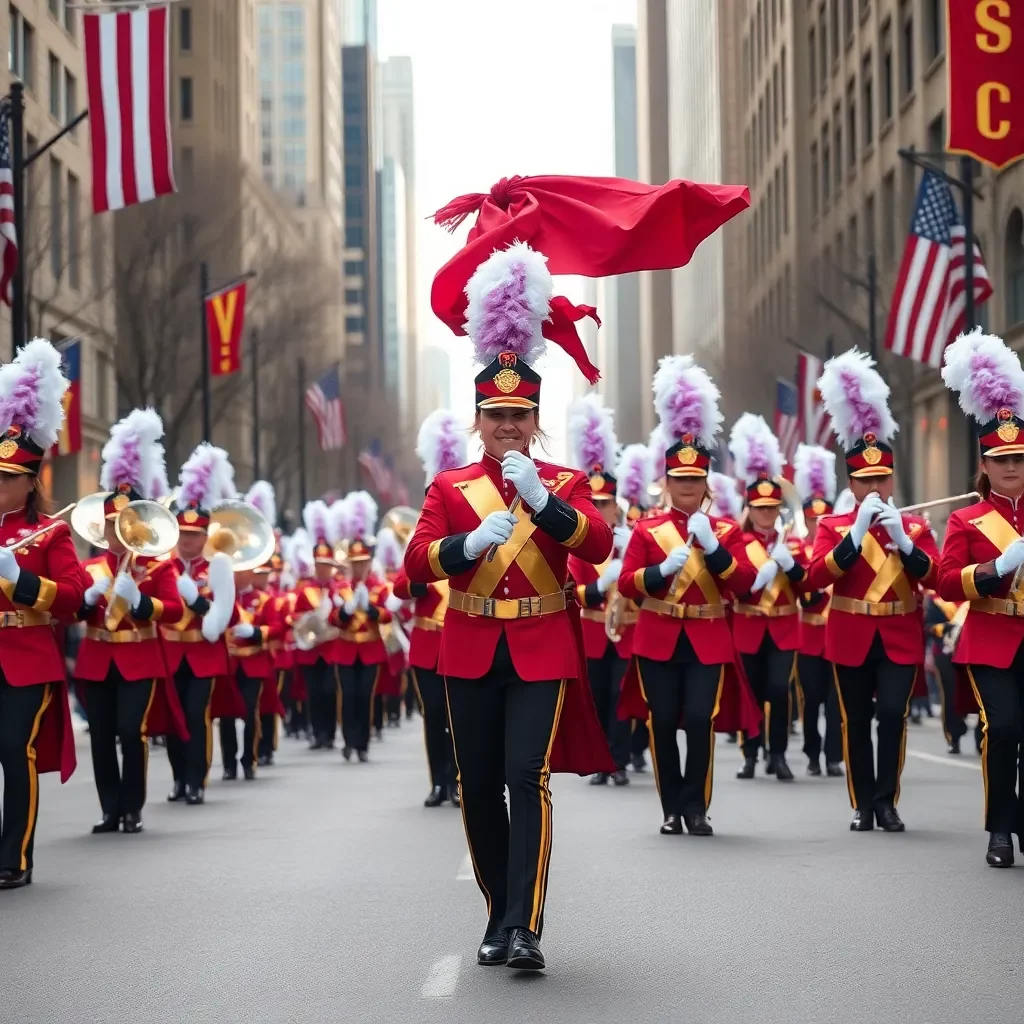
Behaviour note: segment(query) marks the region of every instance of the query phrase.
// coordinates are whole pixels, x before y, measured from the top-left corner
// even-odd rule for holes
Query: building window
[[[354,188],[363,186],[363,178],[362,165],[356,162],[346,162],[344,169],[344,182],[346,188]]]
[[[51,51],[48,55],[49,89],[49,109],[51,116],[60,121],[61,115],[61,98],[62,78],[60,61]]]
[[[818,10],[819,63],[819,90],[821,94],[825,93],[827,87],[828,73],[827,75],[828,61],[826,17],[826,9],[825,2],[820,2]]]
[[[848,167],[853,170],[856,164],[856,78],[851,78],[848,83],[847,90],[847,159]]]
[[[748,126],[744,132],[744,177],[749,182],[752,178],[751,169],[750,146],[750,130]]]
[[[75,11],[66,1],[61,3],[63,8],[62,17],[64,28],[73,40],[76,36],[76,20]]]
[[[944,52],[945,36],[945,3],[941,0],[924,0],[924,7],[923,12],[926,53],[929,63]]]
[[[843,168],[843,137],[841,111],[840,103],[835,103],[833,110],[834,150],[833,155],[835,175],[835,189],[837,195],[841,189]]]
[[[809,81],[812,106],[813,104],[816,92],[816,62],[817,58],[816,47],[816,32],[813,26],[809,29],[808,42],[809,68]]]
[[[192,146],[182,147],[181,154],[182,182],[186,185],[190,185],[193,183],[194,161],[194,151]]]
[[[782,186],[783,222],[783,233],[788,235],[789,231],[789,185],[788,162],[788,154],[783,157]]]
[[[345,235],[346,239],[346,249],[363,249],[364,241],[363,227],[360,225],[346,225]]]
[[[764,103],[763,96],[758,105],[758,171],[759,173],[764,164],[767,154],[767,144],[768,132],[766,126]]]
[[[852,42],[854,31],[854,0],[844,0],[844,35],[847,43]]]
[[[365,332],[365,316],[347,316],[345,319],[345,331],[350,334],[361,333]]]
[[[864,216],[864,248],[865,254],[875,253],[876,236],[875,213],[875,201],[873,193],[867,197],[865,201]]]
[[[865,147],[873,144],[873,95],[872,62],[870,50],[864,56],[862,62],[861,90],[862,94],[861,111],[863,142]]]
[[[180,6],[178,12],[179,48],[182,53],[187,53],[191,51],[192,47],[192,32],[191,9],[189,6]]]
[[[50,156],[49,164],[50,176],[50,258],[51,272],[55,281],[59,281],[62,275],[63,267],[63,235],[62,226],[64,214],[62,190],[62,168],[59,161]]]
[[[900,93],[901,99],[907,97],[913,92],[915,79],[914,56],[914,29],[913,6],[910,0],[900,0],[900,65],[901,69],[900,86]]]
[[[15,75],[21,78],[26,87],[31,90],[34,82],[34,31],[32,26],[14,5],[9,5],[10,34],[9,39],[9,70]]]
[[[66,68],[64,71],[64,124],[70,124],[78,114],[77,105],[77,80]],[[74,138],[77,134],[77,129],[72,129],[71,134]]]
[[[764,43],[763,14],[762,3],[759,1],[756,8],[756,19],[757,49],[756,53],[757,61],[756,66],[758,75],[760,75],[762,54]]]
[[[191,77],[182,77],[179,82],[180,90],[179,103],[180,117],[183,122],[191,122],[193,115],[193,82]]]
[[[831,192],[831,169],[830,150],[829,127],[827,123],[822,130],[821,139],[822,183],[822,208],[827,208]]]
[[[361,305],[363,302],[363,290],[360,288],[346,288],[344,293],[345,297],[345,303],[348,305]]]
[[[765,248],[766,260],[770,258],[774,250],[773,202],[774,198],[773,182],[769,180],[766,191],[765,208]]]
[[[810,173],[811,195],[811,213],[813,218],[817,218],[819,211],[819,188],[818,147],[817,143],[812,143],[810,147]]]
[[[773,67],[772,84],[773,129],[773,141],[777,144],[779,139],[780,117],[779,90],[779,69],[777,64]]]
[[[362,261],[344,261],[344,275],[347,277],[363,277],[364,271],[364,265]]]
[[[892,30],[891,21],[886,21],[882,28],[880,48],[882,67],[882,125],[892,120],[894,112],[894,75],[892,45]]]
[[[69,172],[67,182],[68,251],[68,282],[71,287],[77,290],[80,286],[80,206],[80,194],[79,179]]]
[[[855,272],[858,265],[859,252],[858,247],[858,220],[856,214],[849,217],[847,235],[849,250],[849,268]]]
[[[946,133],[944,113],[940,113],[929,125],[928,130],[928,152],[938,154],[944,152],[946,143]]]
[[[742,47],[743,79],[743,90],[744,96],[749,96],[750,92],[750,78],[748,65],[749,55],[749,39],[744,36]]]
[[[835,265],[833,269],[838,269],[845,268],[846,258],[846,252],[843,232],[839,231],[836,236]],[[840,276],[836,275],[839,279],[840,287],[843,282]]]
[[[59,18],[59,12],[60,0],[48,0],[48,9],[51,15],[55,18]]]
[[[1006,318],[1008,326],[1024,320],[1024,215],[1018,207],[1012,213],[1008,221],[1005,238],[1004,260],[1006,279]]]
[[[88,221],[91,232],[91,245],[92,287],[94,298],[100,298],[105,288],[106,279],[105,263],[107,254],[106,249],[106,236],[105,221],[99,217],[89,217]]]
[[[780,240],[782,232],[782,199],[781,172],[778,166],[775,171],[774,188],[774,241],[775,251],[778,252],[780,245]]]
[[[781,103],[782,123],[784,127],[788,122],[787,81],[788,74],[786,57],[787,55],[785,46],[783,46],[781,51],[780,64],[780,83]]]
[[[882,252],[883,264],[887,267],[893,264],[895,257],[895,177],[894,171],[889,171],[884,177],[882,183],[882,208],[881,212],[883,232],[882,245]]]
[[[831,51],[832,60],[837,60],[839,55],[840,27],[839,18],[839,0],[831,0],[830,9]]]

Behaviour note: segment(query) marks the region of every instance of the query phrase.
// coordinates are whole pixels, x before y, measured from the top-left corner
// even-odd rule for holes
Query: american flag
[[[174,192],[169,99],[169,9],[168,5],[82,15],[92,160],[93,204],[95,213],[119,209]]]
[[[787,464],[784,468],[784,473],[787,479],[791,479],[793,458],[800,439],[800,427],[799,410],[796,385],[780,378],[777,382],[777,391],[774,424],[774,431],[779,441],[781,450]]]
[[[949,185],[943,177],[926,170],[919,187],[909,235],[899,272],[889,316],[885,345],[891,352],[936,368],[940,366],[945,348],[965,327],[965,277],[966,233]],[[991,296],[992,290],[981,251],[975,242],[973,246],[974,304],[981,304]]]
[[[347,435],[344,405],[341,395],[339,365],[335,364],[314,381],[306,390],[305,401],[317,424],[320,450],[325,451],[342,449],[347,441]]]
[[[372,486],[382,500],[390,500],[394,482],[392,472],[385,458],[381,456],[380,442],[376,439],[358,456],[358,462],[369,477]]]
[[[12,293],[11,284],[17,268],[19,255],[14,213],[14,184],[11,163],[10,130],[10,104],[5,102],[0,107],[0,248],[2,263],[0,270],[0,298],[9,307],[12,302]]]
[[[827,447],[831,445],[832,435],[831,420],[824,407],[820,393],[817,388],[817,381],[820,377],[823,369],[822,361],[813,355],[801,352],[798,357],[797,374],[797,388],[799,396],[799,412],[801,440],[809,444]]]

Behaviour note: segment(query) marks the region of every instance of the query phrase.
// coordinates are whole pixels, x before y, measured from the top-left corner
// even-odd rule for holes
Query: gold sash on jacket
[[[691,545],[689,557],[676,578],[675,582],[665,600],[670,604],[679,604],[692,584],[696,583],[703,593],[706,603],[710,605],[721,604],[721,595],[705,564],[702,550]],[[666,555],[670,554],[673,549],[685,543],[674,522],[668,520],[651,529],[650,533]]]

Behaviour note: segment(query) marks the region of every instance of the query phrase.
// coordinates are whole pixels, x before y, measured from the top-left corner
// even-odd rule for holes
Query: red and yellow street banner
[[[243,329],[247,282],[241,282],[208,296],[205,300],[205,309],[210,352],[210,372],[212,376],[228,375],[237,372],[241,367],[241,340]]]
[[[949,92],[948,151],[972,156],[979,161],[999,170],[1024,157],[1024,22],[1024,0],[947,0],[948,24],[948,72]]]

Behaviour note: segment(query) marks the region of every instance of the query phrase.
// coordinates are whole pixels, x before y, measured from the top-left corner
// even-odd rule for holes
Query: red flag
[[[205,306],[210,353],[210,371],[212,376],[228,375],[237,372],[241,367],[241,339],[244,322],[244,312],[247,284],[243,281],[206,297]]]

